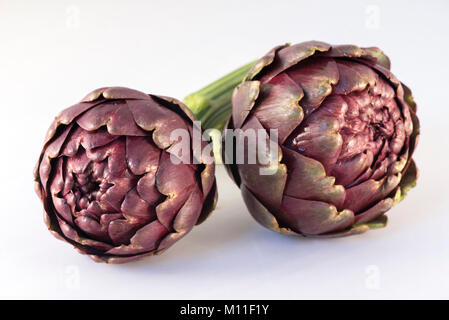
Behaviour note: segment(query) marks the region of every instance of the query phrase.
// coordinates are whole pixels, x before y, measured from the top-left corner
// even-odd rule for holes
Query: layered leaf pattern
[[[227,127],[237,129],[265,129],[268,135],[269,129],[277,129],[280,155],[277,164],[279,169],[272,177],[258,174],[261,164],[230,164],[227,170],[241,189],[249,210],[256,220],[268,228],[281,233],[295,233],[307,236],[333,236],[354,234],[384,225],[386,221],[384,214],[416,184],[417,169],[412,159],[419,135],[419,122],[416,116],[416,105],[411,95],[410,89],[397,80],[390,70],[390,60],[379,48],[362,48],[351,45],[334,46],[313,40],[291,46],[286,45],[275,48],[257,62],[247,75],[243,83],[235,89],[232,115]]]
[[[172,141],[170,134],[175,128],[192,132],[194,117],[182,103],[171,98],[154,96],[126,88],[112,87],[98,89],[89,94],[79,103],[61,112],[50,126],[41,155],[35,170],[36,191],[41,198],[45,209],[45,220],[50,231],[56,236],[69,242],[79,251],[100,262],[121,263],[161,252],[188,233],[194,225],[204,220],[214,207],[217,196],[213,164],[203,163],[199,158],[199,164],[183,163],[174,164],[171,160],[173,146],[180,141]]]

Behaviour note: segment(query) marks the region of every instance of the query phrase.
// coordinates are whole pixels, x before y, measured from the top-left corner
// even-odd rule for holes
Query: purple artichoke
[[[269,129],[278,129],[278,156],[267,164],[255,163],[231,164],[227,166],[228,171],[241,190],[245,202],[252,216],[265,227],[278,232],[308,236],[336,236],[360,233],[386,224],[385,212],[405,197],[406,192],[416,185],[417,170],[412,157],[419,136],[419,123],[416,114],[416,106],[409,89],[390,72],[390,60],[379,48],[361,48],[351,45],[332,46],[326,43],[311,41],[290,46],[286,45],[274,48],[251,68],[243,82],[235,89],[232,100],[232,114],[227,129],[252,129],[262,131],[268,140]],[[272,167],[278,168],[270,175],[259,175],[259,168]],[[247,141],[247,150],[255,150],[257,146]]]
[[[36,190],[43,203],[46,224],[53,235],[70,243],[80,252],[87,255],[98,262],[121,263],[162,252],[189,232],[194,225],[203,222],[214,208],[217,196],[213,163],[204,163],[203,159],[196,159],[198,164],[182,163],[176,164],[171,161],[172,151],[176,142],[170,136],[173,129],[182,129],[192,133],[195,118],[190,110],[183,104],[175,99],[151,95],[125,88],[113,87],[99,89],[90,93],[79,103],[61,112],[50,126],[41,155],[35,170]]]

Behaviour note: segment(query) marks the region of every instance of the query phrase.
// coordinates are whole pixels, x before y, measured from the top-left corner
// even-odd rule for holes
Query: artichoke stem
[[[246,74],[255,63],[255,61],[243,66],[227,75],[212,83],[196,92],[193,93],[184,98],[184,102],[192,111],[201,123],[203,129],[209,129],[213,128],[221,130],[230,116],[232,111],[232,94],[235,87],[242,82]]]

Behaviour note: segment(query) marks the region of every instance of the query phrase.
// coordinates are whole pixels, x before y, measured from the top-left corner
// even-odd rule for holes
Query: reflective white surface
[[[146,298],[150,299],[241,298],[449,298],[449,175],[447,167],[449,155],[448,54],[449,2],[445,1],[277,1],[196,1],[182,2],[168,1],[112,3],[108,1],[37,1],[0,1],[0,133],[2,150],[0,158],[0,298]],[[60,110],[73,104],[94,88],[113,85],[126,86],[147,92],[180,98],[234,69],[262,55],[278,43],[307,41],[313,39],[339,44],[350,43],[362,46],[379,46],[390,56],[394,74],[413,90],[422,126],[422,134],[415,158],[421,173],[418,185],[405,200],[389,212],[390,221],[387,228],[352,237],[320,240],[282,236],[264,229],[251,219],[236,188],[222,167],[218,167],[219,204],[213,215],[163,255],[124,265],[97,264],[51,236],[42,222],[42,207],[33,190],[32,170],[40,152],[43,138],[52,119]]]

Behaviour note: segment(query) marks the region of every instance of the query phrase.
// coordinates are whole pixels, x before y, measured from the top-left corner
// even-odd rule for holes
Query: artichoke
[[[172,98],[150,95],[126,88],[111,87],[96,90],[87,95],[81,102],[61,112],[52,123],[47,134],[42,152],[35,170],[36,190],[44,206],[46,224],[53,235],[71,244],[81,253],[86,254],[97,262],[121,263],[162,252],[188,233],[194,225],[203,222],[214,208],[217,196],[213,162],[209,163],[200,157],[194,164],[181,162],[176,165],[170,158],[178,155],[173,151],[177,142],[171,138],[171,132],[176,129],[192,132],[195,118],[191,111],[182,103]]]
[[[312,41],[291,45],[285,45],[274,48],[252,66],[242,83],[235,89],[232,99],[232,114],[226,129],[252,129],[262,133],[268,142],[270,129],[277,129],[276,155],[268,155],[269,163],[235,163],[235,149],[232,155],[223,147],[224,155],[234,159],[227,167],[229,173],[241,190],[242,195],[250,213],[260,224],[279,233],[298,234],[305,236],[337,236],[361,233],[373,228],[385,226],[387,219],[384,214],[406,195],[408,190],[416,185],[417,169],[412,157],[419,136],[419,123],[416,114],[416,105],[408,87],[401,83],[390,71],[390,59],[378,48],[362,48],[352,45],[342,45],[332,46],[327,43]],[[246,153],[258,149],[253,140],[247,142]],[[261,175],[259,170],[265,167],[275,168],[273,174]]]

